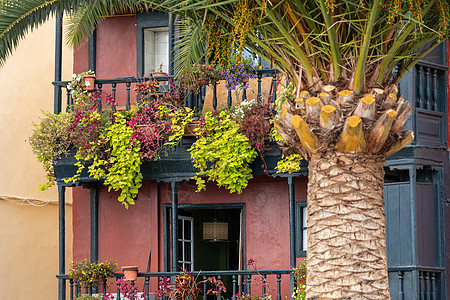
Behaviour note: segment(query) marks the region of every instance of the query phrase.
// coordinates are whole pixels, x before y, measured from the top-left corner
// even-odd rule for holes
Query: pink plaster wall
[[[108,79],[120,77],[136,76],[137,70],[137,56],[136,25],[136,16],[119,16],[108,18],[101,22],[97,28],[96,68],[95,72],[98,79]],[[79,73],[88,70],[88,43],[87,39],[81,46],[74,51],[74,73]],[[124,106],[126,102],[126,88],[125,84],[118,84],[116,94],[116,100],[119,106]],[[104,85],[102,93],[104,94],[111,93],[111,85]],[[133,91],[134,84],[131,88],[131,100],[135,99],[135,94]]]
[[[89,68],[88,55],[88,42],[86,39],[78,48],[74,49],[73,56],[73,72],[77,74],[88,70]]]
[[[90,259],[90,191],[81,187],[75,187],[72,189],[73,193],[73,210],[72,208],[73,216],[73,260]]]
[[[136,76],[137,70],[137,59],[136,20],[136,16],[127,16],[123,17],[113,17],[105,19],[97,28],[97,68],[96,72],[97,78],[107,79],[121,77]],[[124,106],[126,102],[126,88],[125,84],[117,85],[116,100],[119,106]],[[103,93],[111,93],[111,86],[104,86]],[[133,92],[134,84],[131,89],[131,99],[135,99],[135,92]]]

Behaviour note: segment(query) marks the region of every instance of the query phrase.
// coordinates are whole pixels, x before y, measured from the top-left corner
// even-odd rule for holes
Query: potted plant
[[[72,82],[68,85],[68,89],[73,90],[77,90],[75,89],[80,88],[85,91],[93,91],[95,88],[95,81],[96,77],[94,72],[92,70],[88,70],[79,74],[73,74],[72,77]]]
[[[165,77],[169,75],[165,72],[163,72],[163,64],[161,63],[159,67],[159,71],[156,71],[152,72],[152,76],[155,77]]]
[[[191,66],[184,69],[178,76],[178,80],[180,81],[181,89],[185,94],[195,93],[193,94],[199,93],[201,88],[204,86],[218,83],[220,80],[224,79],[224,72],[219,66],[210,64],[209,65],[201,64],[195,64]]]
[[[88,175],[96,179],[102,179],[108,188],[121,192],[118,199],[126,207],[133,205],[142,182],[140,167],[144,159],[158,159],[160,150],[173,147],[180,141],[187,123],[192,120],[194,112],[176,102],[176,92],[171,90],[165,93],[172,95],[171,102],[164,97],[153,99],[148,97],[159,86],[155,81],[139,84],[137,92],[141,93],[142,105],[129,111],[114,111],[115,101],[111,95],[102,96],[97,92],[87,92],[82,90],[82,84],[73,84],[74,88],[72,92],[74,99],[74,104],[70,112],[73,118],[68,130],[71,141],[75,146],[77,150],[75,157],[77,170],[74,176],[64,179],[66,183],[78,181],[87,164]],[[103,96],[108,106],[100,111],[99,106]],[[74,82],[78,82],[77,78]]]
[[[104,262],[91,262],[85,259],[77,262],[73,262],[69,271],[69,275],[70,279],[74,280],[78,284],[84,286],[97,285],[101,284],[105,284],[108,278],[113,278],[117,269],[117,264],[115,261],[107,260]]]
[[[196,277],[191,273],[186,270],[182,270],[172,281],[168,278],[163,277],[159,283],[159,288],[157,294],[160,299],[165,299],[165,297],[171,300],[194,300],[198,299],[198,296],[201,291],[200,286],[205,283],[209,284],[211,288],[205,292],[209,294],[216,296],[218,300],[220,294],[226,292],[226,289],[222,281],[217,279],[214,277],[210,277],[205,280],[198,282]]]
[[[53,166],[54,158],[64,155],[68,155],[70,147],[72,146],[72,134],[68,131],[73,120],[73,115],[69,113],[53,114],[49,112],[43,111],[44,115],[45,115],[38,124],[34,124],[35,128],[29,140],[33,152],[37,157],[38,161],[41,162],[46,173],[47,183],[39,185],[39,190],[45,190],[55,184],[54,179],[54,170]]]
[[[241,58],[232,57],[228,66],[224,73],[226,84],[226,88],[231,91],[231,90],[246,89],[248,88],[248,82],[250,78],[256,78],[256,71],[257,67],[255,66],[254,61],[251,57],[239,57]]]
[[[306,260],[302,260],[293,270],[295,286],[293,295],[293,299],[298,300],[305,300],[306,298]]]
[[[135,285],[130,282],[131,281],[123,277],[116,281],[118,287],[120,291],[121,296],[123,296],[125,300],[126,299],[133,300],[131,299],[136,300],[140,298],[145,300],[147,296],[145,292],[140,293],[138,292],[138,288],[134,286]],[[115,298],[111,298],[111,300],[113,299]]]
[[[124,280],[130,281],[134,281],[137,279],[138,267],[139,266],[123,266],[121,267],[123,274],[124,272]]]

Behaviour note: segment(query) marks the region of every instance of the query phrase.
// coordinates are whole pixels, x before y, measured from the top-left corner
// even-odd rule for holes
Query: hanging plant
[[[184,132],[184,128],[188,122],[192,121],[194,112],[178,104],[177,90],[173,88],[157,97],[152,97],[159,86],[154,82],[144,82],[137,85],[136,92],[141,93],[141,100],[144,104],[130,111],[114,112],[115,102],[114,98],[109,95],[105,97],[108,109],[99,111],[101,96],[97,93],[82,92],[78,86],[74,91],[73,121],[68,131],[71,135],[78,150],[75,156],[77,170],[74,176],[65,180],[66,183],[79,181],[85,166],[89,161],[88,175],[98,180],[104,179],[104,184],[110,190],[120,191],[119,201],[127,208],[134,204],[143,178],[139,168],[144,160],[154,160],[159,158],[160,151],[175,146],[180,140]],[[167,101],[167,97],[171,97],[172,101]]]
[[[37,156],[37,160],[42,163],[44,171],[46,172],[47,183],[39,185],[39,190],[46,190],[55,184],[54,171],[54,158],[63,155],[68,155],[68,151],[72,143],[72,137],[69,131],[69,128],[73,120],[73,115],[68,113],[60,114],[53,114],[49,112],[43,111],[45,117],[41,119],[40,123],[34,125],[35,127],[32,135],[29,140],[31,146],[34,154]]]
[[[206,188],[205,181],[202,176],[206,176],[208,180],[215,181],[219,187],[223,186],[232,192],[236,192],[241,193],[244,188],[248,185],[248,180],[253,178],[251,169],[249,165],[257,155],[255,149],[250,146],[248,138],[240,132],[240,126],[234,121],[229,113],[225,110],[220,112],[207,112],[205,116],[200,119],[200,126],[196,132],[197,139],[188,151],[190,152],[195,167],[199,169],[198,173],[193,178],[197,182],[198,192]]]

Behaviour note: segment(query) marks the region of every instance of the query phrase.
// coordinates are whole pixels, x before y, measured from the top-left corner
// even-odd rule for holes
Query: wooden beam
[[[311,153],[316,153],[317,149],[321,146],[321,144],[318,138],[314,133],[310,131],[306,122],[298,115],[294,115],[292,118],[292,123],[300,140],[302,146]]]
[[[374,126],[368,136],[368,151],[371,153],[376,153],[380,151],[384,144],[387,138],[393,122],[394,118],[397,114],[394,110],[390,109],[384,112],[382,116],[377,120]]]
[[[346,121],[342,132],[336,145],[336,150],[343,153],[355,153],[364,152],[367,146],[362,125],[362,119],[357,116],[350,116]]]

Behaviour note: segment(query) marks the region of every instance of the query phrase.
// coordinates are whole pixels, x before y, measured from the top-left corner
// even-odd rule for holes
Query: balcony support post
[[[178,241],[178,182],[171,182],[172,196],[172,271],[175,272],[177,271],[178,259],[178,249],[177,245]]]
[[[65,186],[58,182],[58,193],[59,215],[59,275],[65,275]],[[58,300],[62,300],[66,299],[66,288],[65,279],[58,278]]]
[[[96,31],[95,29],[89,37],[88,42],[88,65],[89,69],[95,72],[96,70]]]
[[[55,66],[54,81],[57,82],[61,81],[62,73],[62,14],[58,14],[56,18],[55,42]],[[57,85],[54,85],[54,113],[57,114],[61,113],[62,109],[62,99],[61,86]]]
[[[295,176],[288,176],[289,199],[289,216],[290,238],[290,263],[292,269],[296,266],[296,249],[295,236],[296,238],[295,221]],[[290,278],[290,282],[291,296],[294,291],[294,278],[291,272]]]
[[[168,73],[169,75],[173,75],[174,69],[173,50],[174,46],[174,15],[171,13],[169,13],[169,46],[168,44],[169,50],[169,60]]]
[[[98,227],[99,229],[98,216],[99,203],[98,194],[98,189],[97,185],[90,187],[90,215],[91,229],[90,254],[91,262],[98,262]]]

